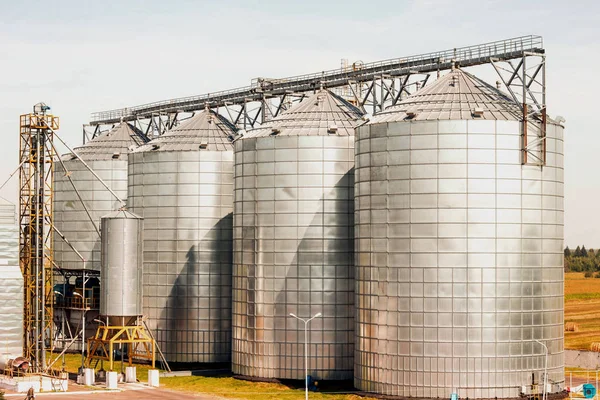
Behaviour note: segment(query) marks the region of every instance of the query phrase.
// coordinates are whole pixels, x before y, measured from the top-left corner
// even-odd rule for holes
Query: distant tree
[[[574,256],[577,257],[581,257],[581,250],[580,246],[577,246],[576,251],[575,249]]]
[[[591,249],[588,249],[588,255],[591,257],[595,257],[596,253],[595,255],[595,250],[593,248],[589,248]]]
[[[564,249],[564,255],[565,257],[569,257],[571,256],[571,252],[568,246]]]
[[[583,265],[583,270],[588,271],[595,271],[597,268],[597,264],[595,259],[592,259],[588,257],[581,257],[580,259]]]
[[[584,257],[588,257],[588,253],[585,247],[585,245],[583,245],[581,251],[581,256]]]
[[[584,266],[581,258],[569,257],[571,258],[566,259],[566,261],[565,265],[568,271],[575,272],[583,272],[584,270]]]

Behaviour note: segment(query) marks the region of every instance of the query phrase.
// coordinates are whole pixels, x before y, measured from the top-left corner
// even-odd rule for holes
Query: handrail
[[[345,70],[336,69],[277,79],[258,78],[252,85],[221,91],[198,95],[158,101],[135,106],[92,113],[90,124],[94,125],[134,120],[139,117],[144,118],[161,113],[201,109],[205,105],[242,104],[246,101],[253,101],[277,92],[281,94],[290,91],[306,91],[317,87],[321,84],[329,88],[343,86],[349,81],[364,82],[373,80],[376,76],[387,75],[399,76],[413,70],[427,72],[437,69],[449,69],[452,61],[464,66],[477,65],[488,63],[490,58],[503,59],[517,58],[528,52],[543,54],[543,38],[535,34],[476,45],[398,58],[390,59],[352,66]]]

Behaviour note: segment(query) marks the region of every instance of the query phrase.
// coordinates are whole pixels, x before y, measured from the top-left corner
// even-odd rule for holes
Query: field
[[[585,349],[589,350],[591,342],[600,342],[600,278],[585,278],[583,273],[572,273],[565,273],[565,322],[575,322],[578,326],[578,332],[565,332],[565,347],[568,349]]]

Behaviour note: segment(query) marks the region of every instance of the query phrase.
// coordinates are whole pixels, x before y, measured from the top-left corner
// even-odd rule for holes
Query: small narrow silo
[[[57,228],[86,260],[86,269],[100,271],[100,239],[98,233],[101,217],[123,206],[105,187],[73,154],[62,155],[62,162],[68,171],[73,182],[94,221],[90,220],[77,193],[68,179],[60,162],[55,162],[54,187],[54,222]],[[129,151],[148,141],[142,133],[130,124],[121,123],[108,132],[74,150],[97,175],[124,201],[127,196],[127,159]],[[59,235],[54,235],[54,260],[59,267],[65,269],[83,269],[83,261]]]
[[[454,392],[461,398],[518,398],[523,387],[542,380],[545,360],[543,342],[548,348],[548,372],[549,392],[560,392],[564,386],[563,327],[563,126],[548,120],[546,140],[546,162],[544,166],[522,165],[522,114],[518,104],[498,90],[466,72],[454,70],[371,120],[368,124],[357,129],[356,148],[355,225],[357,309],[355,373],[355,386],[362,390],[386,395],[425,398],[448,398]],[[537,120],[528,124],[528,143],[538,138]]]
[[[101,290],[100,315],[110,317],[132,318],[142,315],[142,275],[143,219],[127,210],[118,210],[106,215],[101,218],[101,233],[102,237],[101,252],[101,275],[102,281]]]
[[[19,231],[16,221],[15,205],[0,197],[0,369],[3,369],[9,360],[23,355],[23,328],[24,282],[19,263]]]
[[[217,113],[206,110],[183,122],[177,127],[136,150],[129,156],[129,209],[144,218],[144,284],[143,311],[162,351],[169,362],[229,362],[231,355],[231,268],[232,246],[233,172],[233,147],[231,140],[236,128]]]
[[[321,90],[263,126],[248,132],[235,142],[234,259],[233,288],[233,343],[232,366],[234,374],[263,378],[304,379],[304,342],[308,340],[310,353],[308,374],[320,379],[351,379],[353,366],[354,320],[353,240],[354,126],[362,114],[357,108],[327,90]],[[289,314],[307,319],[319,313],[323,316],[310,321],[308,338],[304,338],[304,325]]]

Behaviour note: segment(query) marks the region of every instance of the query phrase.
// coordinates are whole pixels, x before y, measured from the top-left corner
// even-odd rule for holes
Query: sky
[[[338,68],[341,59],[368,62],[454,48],[530,34],[543,36],[547,55],[547,102],[549,115],[565,117],[565,244],[573,247],[579,244],[594,248],[600,247],[600,216],[596,206],[600,197],[600,180],[596,175],[600,145],[596,124],[600,91],[597,69],[600,64],[600,1],[512,1],[380,0],[376,2],[314,0],[292,1],[116,0],[90,1],[84,0],[26,1],[0,0],[0,132],[5,142],[0,148],[0,183],[18,167],[18,115],[30,112],[34,103],[44,101],[61,120],[59,135],[73,147],[82,143],[82,128],[93,112],[249,85],[252,77],[280,77]],[[17,198],[18,179],[13,178],[0,193],[4,197],[14,202]],[[482,78],[497,79],[487,67],[480,67]]]

